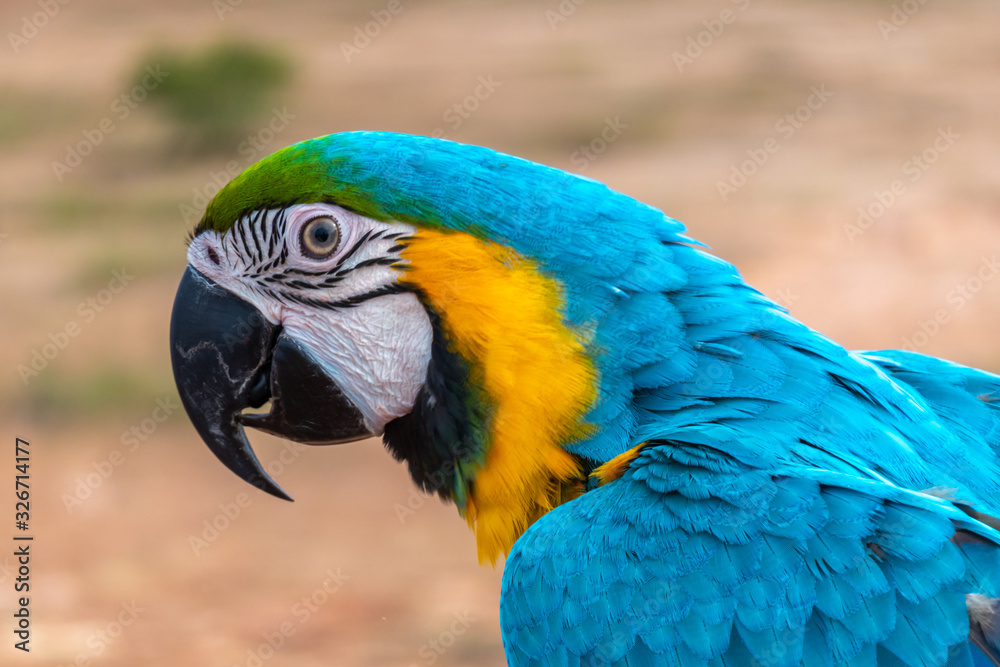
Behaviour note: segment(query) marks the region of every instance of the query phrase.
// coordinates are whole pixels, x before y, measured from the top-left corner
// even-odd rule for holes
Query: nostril
[[[220,265],[220,260],[218,255],[213,248],[208,248],[207,251],[208,258],[216,265]]]

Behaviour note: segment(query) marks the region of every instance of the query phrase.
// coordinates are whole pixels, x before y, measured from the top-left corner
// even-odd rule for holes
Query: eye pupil
[[[339,245],[340,235],[340,229],[336,220],[330,217],[325,216],[312,219],[303,226],[301,234],[301,246],[303,254],[314,259],[323,259],[331,255]]]

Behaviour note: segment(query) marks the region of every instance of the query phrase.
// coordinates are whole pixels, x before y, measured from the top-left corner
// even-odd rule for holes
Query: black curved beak
[[[282,333],[281,326],[270,323],[253,305],[224,289],[189,265],[183,276],[174,303],[170,328],[172,366],[181,401],[198,433],[216,456],[239,477],[258,488],[280,498],[292,500],[265,472],[247,440],[243,424],[305,444],[333,444],[361,439],[371,435],[360,413],[299,343]],[[268,414],[241,414],[245,408],[262,406],[270,399],[272,406]]]

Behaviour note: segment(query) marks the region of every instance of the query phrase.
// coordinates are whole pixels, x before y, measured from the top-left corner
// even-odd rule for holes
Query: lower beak
[[[181,401],[198,433],[216,456],[239,477],[258,488],[280,498],[292,500],[265,472],[248,443],[243,424],[305,444],[332,444],[357,440],[371,435],[360,413],[302,345],[282,332],[281,325],[271,324],[256,307],[226,290],[190,266],[184,273],[175,299],[170,326],[171,362]],[[271,411],[266,414],[241,414],[245,408],[263,406],[270,399]]]

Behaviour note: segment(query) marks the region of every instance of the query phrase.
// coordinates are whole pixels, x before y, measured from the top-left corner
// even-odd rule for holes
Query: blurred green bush
[[[234,151],[237,144],[261,122],[291,78],[292,66],[283,55],[255,45],[233,42],[222,42],[199,53],[187,54],[165,49],[155,51],[144,58],[133,80],[141,82],[151,64],[169,73],[156,87],[149,91],[149,99],[161,106],[174,124],[178,137],[174,147],[179,153],[196,154]]]

